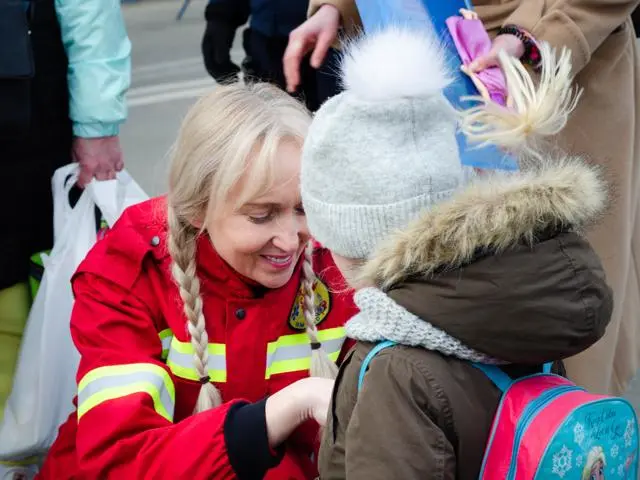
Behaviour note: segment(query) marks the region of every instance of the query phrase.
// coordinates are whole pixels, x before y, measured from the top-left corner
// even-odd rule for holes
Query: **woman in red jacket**
[[[238,85],[220,87],[197,103],[186,117],[173,152],[167,198],[153,199],[128,209],[106,237],[95,246],[72,279],[76,301],[71,321],[72,336],[81,356],[78,374],[77,410],[62,427],[40,474],[41,479],[281,479],[311,479],[317,475],[314,458],[318,443],[318,423],[324,423],[338,359],[345,348],[343,323],[355,312],[349,293],[344,293],[343,281],[328,252],[310,241],[299,193],[300,152],[311,119],[302,106],[286,94],[266,84]]]

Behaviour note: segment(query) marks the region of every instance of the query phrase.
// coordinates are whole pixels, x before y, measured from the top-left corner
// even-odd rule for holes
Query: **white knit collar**
[[[490,357],[467,346],[442,330],[435,327],[428,322],[412,314],[381,291],[375,288],[364,288],[355,294],[355,302],[361,311],[346,323],[346,332],[349,337],[358,340],[370,342],[378,342],[384,340],[390,340],[403,345],[423,348],[468,361],[490,364],[497,364],[504,363]]]

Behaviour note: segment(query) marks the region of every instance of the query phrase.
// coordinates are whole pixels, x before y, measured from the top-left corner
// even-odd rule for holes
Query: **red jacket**
[[[272,467],[264,478],[276,480],[302,480],[317,476],[314,459],[318,444],[318,427],[310,422],[299,428],[278,453],[267,448],[263,398],[308,375],[311,348],[301,322],[300,265],[288,285],[275,290],[265,290],[241,279],[215,252],[205,236],[198,243],[198,270],[209,339],[209,375],[221,392],[224,405],[206,412],[192,415],[200,386],[192,362],[192,352],[180,298],[169,272],[170,258],[165,247],[166,230],[165,201],[158,198],[128,209],[110,232],[94,248],[73,277],[75,304],[71,322],[72,337],[81,355],[78,376],[77,410],[62,427],[39,476],[42,480],[87,479],[207,479],[262,478],[266,469]],[[324,349],[337,361],[346,350],[343,324],[356,310],[346,289],[328,251],[318,247],[313,258],[319,282],[316,287],[318,326]]]

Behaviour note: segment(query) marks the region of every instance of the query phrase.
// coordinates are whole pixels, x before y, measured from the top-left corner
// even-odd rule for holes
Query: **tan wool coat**
[[[529,31],[539,40],[548,42],[557,47],[568,46],[571,50],[576,83],[583,89],[583,96],[569,123],[556,142],[571,154],[584,155],[592,162],[604,167],[613,191],[609,212],[591,232],[589,238],[604,265],[608,280],[615,292],[615,306],[612,320],[604,338],[590,349],[566,362],[569,378],[595,392],[622,393],[640,365],[640,213],[638,206],[640,199],[640,117],[640,62],[630,15],[640,0],[603,0],[599,2],[583,0],[474,0],[474,7],[493,36],[502,25],[515,24]],[[314,13],[322,4],[334,4],[341,12],[343,26],[347,34],[361,24],[354,0],[310,0],[310,13]]]

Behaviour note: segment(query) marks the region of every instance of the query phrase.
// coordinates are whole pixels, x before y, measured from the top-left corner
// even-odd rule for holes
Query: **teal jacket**
[[[55,6],[62,33],[62,39],[68,58],[68,79],[70,103],[70,116],[73,123],[73,132],[75,136],[90,138],[118,135],[120,126],[127,118],[127,112],[125,95],[130,85],[131,67],[131,44],[127,35],[121,10],[120,0],[55,0]]]

